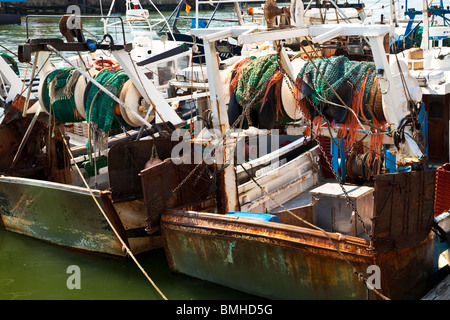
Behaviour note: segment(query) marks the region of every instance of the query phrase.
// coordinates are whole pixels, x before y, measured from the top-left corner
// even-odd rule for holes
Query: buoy
[[[292,119],[296,121],[302,118],[302,113],[300,109],[295,100],[296,100],[291,91],[291,89],[294,89],[294,84],[289,82],[289,84],[287,78],[283,78],[281,89],[281,97],[283,108],[287,115]],[[291,61],[293,69],[293,79],[294,81],[301,69],[305,63],[304,59],[298,58]]]
[[[157,149],[155,144],[153,144],[152,149],[151,156],[149,160],[146,163],[144,167],[144,169],[146,169],[156,165],[163,162],[158,156]]]
[[[119,69],[120,68],[120,64],[116,61],[111,59],[100,58],[96,60],[90,66],[99,71],[105,68],[109,69],[111,71],[115,71]]]
[[[144,169],[146,169],[156,165],[163,162],[161,159],[157,158],[152,158],[146,162]]]
[[[120,94],[120,99],[127,106],[132,110],[137,113],[144,119],[150,106],[149,106],[142,97],[137,89],[131,80],[128,80],[124,85]],[[131,112],[123,106],[120,106],[120,112],[123,118],[129,125],[134,127],[141,126],[142,122]],[[155,118],[155,114],[154,110],[152,110],[147,120],[149,123]]]

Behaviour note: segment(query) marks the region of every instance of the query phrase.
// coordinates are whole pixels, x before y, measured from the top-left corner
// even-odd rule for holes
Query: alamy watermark
[[[174,164],[199,164],[203,162],[207,164],[224,164],[229,162],[231,153],[236,156],[236,160],[235,164],[242,164],[248,161],[262,157],[279,149],[280,141],[279,130],[274,129],[269,132],[263,130],[251,131],[239,129],[229,129],[224,137],[220,130],[203,128],[201,121],[194,121],[192,128],[194,133],[196,133],[196,138],[192,140],[191,130],[183,129],[177,130],[172,133],[171,140],[180,142],[173,147],[171,157]],[[272,157],[271,163],[277,163],[279,157]]]
[[[366,285],[369,290],[378,289],[376,290],[381,289],[381,271],[379,266],[375,265],[371,265],[367,268],[366,273],[371,275],[366,279]]]
[[[80,7],[76,5],[71,5],[67,7],[66,13],[71,15],[70,16],[67,21],[67,28],[70,29],[81,29],[81,18],[80,20],[81,11]]]
[[[66,285],[69,290],[77,289],[81,289],[81,270],[79,266],[75,265],[71,265],[67,267],[66,272],[68,274],[72,274],[67,278],[66,282]]]

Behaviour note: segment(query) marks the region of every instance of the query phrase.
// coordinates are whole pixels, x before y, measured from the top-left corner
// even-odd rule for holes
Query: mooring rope
[[[97,206],[114,233],[121,243],[126,252],[132,259],[136,264],[141,271],[164,300],[168,300],[166,296],[162,292],[139,263],[136,258],[132,252],[128,247],[115,228],[99,203],[97,199],[93,193],[92,190],[85,179],[79,167],[75,165],[76,169],[82,180],[89,192]],[[72,160],[75,161],[75,159],[66,140],[67,139],[63,139],[65,145]]]

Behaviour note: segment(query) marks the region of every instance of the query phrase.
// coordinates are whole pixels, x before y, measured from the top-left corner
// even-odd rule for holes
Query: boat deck
[[[323,179],[316,184],[312,186],[311,187],[292,199],[282,204],[287,209],[292,209],[305,206],[312,204],[312,196],[310,192],[310,191],[323,185],[327,183],[332,183],[337,181],[334,179]],[[278,212],[286,210],[285,209],[279,206],[270,211],[272,212],[270,213],[274,213]]]

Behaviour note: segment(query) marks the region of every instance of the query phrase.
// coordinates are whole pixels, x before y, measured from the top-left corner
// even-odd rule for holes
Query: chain
[[[371,241],[373,241],[373,238],[366,226],[361,216],[360,216],[354,203],[351,199],[344,187],[344,186],[330,162],[323,148],[318,139],[317,134],[314,138],[317,143],[321,152],[333,174],[344,194],[346,198],[346,202],[348,206],[350,206],[353,212],[362,226],[364,231],[368,236]],[[307,121],[313,122],[306,118],[304,113],[301,108],[299,103],[295,96],[293,89],[290,84],[291,83],[296,87],[299,92],[301,92],[301,88],[299,88],[298,84],[286,73],[282,66],[281,62],[280,55],[278,55],[278,69],[282,72],[283,76],[286,76],[288,80],[288,87],[290,91],[293,96],[298,108],[302,113]],[[322,118],[326,120],[321,111],[312,101],[308,100],[314,108],[315,110]],[[337,133],[336,129],[331,126],[327,119],[327,124],[328,128],[333,128]],[[313,134],[313,132],[310,133]]]
[[[259,91],[255,94],[253,99],[246,105],[243,111],[230,127],[228,131],[222,139],[223,142],[228,133],[239,125],[240,126],[244,117],[246,117],[251,124],[250,114],[250,110],[251,106],[255,103],[256,99],[265,89],[277,70],[276,68],[271,76],[266,78],[267,79]],[[172,190],[173,194],[181,188],[185,184],[198,168],[202,165],[204,161],[203,157],[199,164],[190,172],[186,178],[181,181],[179,185]],[[221,171],[229,164],[227,160],[223,167],[216,171]],[[203,172],[205,169],[199,173],[199,177]],[[207,174],[210,176],[212,175]]]

